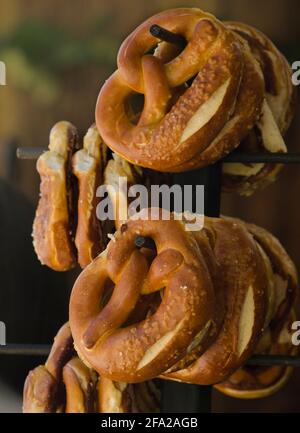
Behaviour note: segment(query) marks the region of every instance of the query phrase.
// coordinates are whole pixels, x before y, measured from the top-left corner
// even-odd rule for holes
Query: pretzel
[[[92,125],[85,135],[83,149],[77,151],[73,157],[73,172],[77,178],[79,187],[78,208],[78,217],[75,241],[78,253],[78,261],[82,269],[91,262],[93,258],[105,249],[106,244],[104,234],[104,225],[97,219],[96,208],[99,201],[96,196],[96,190],[103,182],[104,171],[107,161],[107,149],[100,136],[95,125]]]
[[[295,317],[294,311],[292,310],[296,295],[298,284],[298,278],[295,266],[278,240],[266,230],[253,224],[246,223],[247,228],[254,238],[259,246],[264,259],[270,271],[268,272],[269,280],[269,287],[272,287],[271,294],[269,291],[269,306],[265,324],[265,330],[256,347],[255,353],[264,353],[282,355],[295,355],[300,351],[292,343],[292,333],[291,324]],[[218,390],[233,397],[246,399],[259,398],[269,396],[276,392],[284,386],[293,372],[293,368],[284,366],[260,367],[243,366],[224,382],[215,386]]]
[[[282,137],[286,132],[292,120],[295,109],[296,92],[292,84],[291,76],[292,72],[290,66],[285,58],[265,35],[256,29],[248,25],[237,22],[227,22],[225,25],[245,40],[248,44],[254,57],[259,64],[264,76],[265,84],[265,93],[261,116],[255,127],[241,145],[240,152],[259,152],[262,148],[268,152],[286,152],[287,150],[285,143]],[[224,189],[229,191],[234,190],[246,195],[250,194],[255,190],[262,187],[275,180],[277,174],[283,166],[276,164],[237,164],[227,163],[223,165],[224,178],[223,185]]]
[[[86,367],[83,363],[76,355],[73,345],[73,340],[68,322],[59,330],[46,363],[37,367],[29,373],[25,381],[23,397],[23,412],[28,413],[88,413],[97,411],[97,393],[96,389],[98,378],[95,372]]]
[[[264,229],[253,224],[246,223],[246,227],[260,247],[261,253],[264,253],[264,258],[269,259],[274,282],[274,286],[273,307],[271,304],[271,311],[268,315],[272,318],[269,322],[270,327],[275,336],[280,332],[288,317],[294,304],[298,287],[298,278],[297,271],[294,264],[281,244],[271,233]],[[269,283],[272,277],[269,275]]]
[[[65,324],[59,331],[55,339],[50,353],[45,365],[39,366],[29,373],[25,381],[23,397],[23,413],[34,412],[47,413],[62,411],[63,401],[60,393],[59,384],[61,380],[63,367],[75,354],[73,347],[73,340],[71,334],[69,325]]]
[[[113,158],[108,162],[104,172],[104,183],[108,188],[108,193],[113,207],[115,226],[118,230],[124,222],[128,219],[128,202],[127,191],[132,186],[143,182],[143,173],[140,168],[129,163],[118,155],[113,154]],[[119,186],[120,178],[126,178],[127,186],[126,191],[122,189],[122,185]]]
[[[284,327],[294,301],[298,282],[295,266],[277,239],[264,229],[234,218],[223,217],[222,219],[209,219],[212,232],[210,236],[214,245],[213,250],[222,271],[222,277],[223,289],[227,295],[225,300],[226,312],[221,331],[207,350],[184,359],[161,377],[199,384],[213,384],[227,379],[233,372],[233,378],[240,376],[234,374],[254,351],[262,331],[266,329],[265,334],[272,333],[273,342],[281,339],[279,335]],[[242,353],[238,353],[237,344],[244,330],[242,326],[236,328],[236,323],[252,324],[250,320],[245,319],[246,310],[254,307],[253,326],[248,338],[249,342]],[[252,288],[254,304],[252,307],[246,294],[247,287]],[[237,300],[242,294],[245,298],[243,309]],[[197,232],[193,235],[198,236]]]
[[[260,115],[263,98],[263,82],[262,75],[249,50],[241,40],[213,16],[195,8],[180,8],[166,11],[153,16],[138,27],[123,43],[118,54],[118,69],[103,86],[100,92],[96,107],[96,124],[105,141],[111,149],[132,163],[164,172],[183,171],[200,167],[214,162],[236,147],[254,125]],[[150,34],[149,30],[152,24],[158,24],[173,32],[178,33],[186,38],[187,44],[182,52],[159,47],[153,55],[145,54],[157,46],[157,40]],[[131,121],[132,113],[125,103],[134,91],[145,96],[144,107],[136,124]],[[195,77],[190,87],[186,88],[186,82]]]
[[[96,387],[98,378],[95,372],[90,369],[76,356],[64,366],[62,376],[66,391],[66,400],[64,412],[67,413],[90,413],[97,412],[97,402]]]
[[[41,155],[37,162],[37,169],[41,178],[40,197],[33,225],[33,244],[37,255],[42,264],[44,264],[57,271],[65,271],[75,266],[76,262],[76,252],[73,239],[74,229],[73,215],[74,213],[74,197],[76,186],[72,177],[70,167],[72,154],[78,147],[78,141],[77,132],[74,126],[70,122],[62,121],[54,125],[50,133],[49,150]]]
[[[73,413],[92,413],[99,412],[103,413],[112,412],[116,413],[121,412],[125,413],[132,412],[155,412],[159,411],[160,394],[157,385],[153,382],[147,382],[134,385],[123,383],[113,382],[106,378],[99,378],[96,372],[87,367],[76,355],[73,345],[73,340],[68,323],[61,328],[56,337],[51,351],[45,364],[37,367],[29,373],[24,386],[23,413],[52,413],[56,412]]]
[[[75,345],[78,354],[85,364],[89,365],[101,375],[115,381],[138,382],[153,378],[170,367],[184,356],[187,349],[196,336],[203,341],[208,337],[206,330],[213,316],[215,304],[215,297],[212,281],[205,260],[190,232],[185,231],[182,222],[174,219],[164,221],[159,209],[143,209],[136,218],[123,225],[109,244],[106,251],[85,268],[76,281],[71,294],[69,314],[71,327]],[[152,294],[163,289],[161,303],[154,313],[143,320],[126,325],[141,295]],[[134,242],[136,235],[150,236],[154,241],[157,249],[157,255],[150,265],[143,253],[136,249]],[[104,305],[105,289],[114,286],[109,300]]]
[[[266,288],[268,284],[264,266],[260,253],[253,239],[244,226],[236,221],[226,221],[222,219],[209,219],[212,233],[211,237],[213,244],[213,251],[221,269],[222,288],[225,295],[225,314],[221,329],[208,348],[193,360],[192,356],[188,358],[164,373],[163,378],[198,384],[213,384],[225,379],[245,362],[252,353],[256,345],[264,325],[267,308],[267,297]],[[194,236],[198,237],[199,233],[195,232]]]
[[[293,368],[289,366],[272,366],[268,367],[256,366],[245,366],[233,373],[225,382],[215,385],[216,389],[224,394],[237,398],[246,399],[253,399],[266,397],[272,395],[284,386],[293,372]],[[265,332],[260,341],[257,348],[256,353],[260,353],[276,355],[296,355],[299,351],[298,347],[292,345],[292,331],[290,325],[296,315],[292,313],[282,328],[278,336],[275,339],[269,328]]]
[[[99,391],[99,409],[101,413],[152,413],[159,412],[160,392],[155,382],[154,381],[150,381],[134,384],[129,384],[117,382],[114,382],[107,378],[101,377],[99,381],[98,389]]]

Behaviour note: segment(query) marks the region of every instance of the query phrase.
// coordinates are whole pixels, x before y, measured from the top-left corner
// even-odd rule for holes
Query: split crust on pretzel
[[[28,374],[24,387],[23,408],[23,413],[92,413],[99,412],[104,413],[159,412],[160,393],[156,384],[152,381],[140,383],[136,385],[114,382],[106,378],[100,378],[96,372],[86,366],[76,355],[73,345],[73,340],[68,323],[61,328],[56,337],[50,353],[45,365],[40,365]]]
[[[222,393],[231,397],[243,399],[256,399],[270,396],[282,388],[287,382],[293,372],[293,368],[289,366],[270,366],[266,367],[258,366],[245,366],[236,371],[225,382],[215,385],[215,388]],[[280,333],[274,336],[268,327],[261,339],[267,340],[267,342],[263,342],[263,353],[275,355],[297,355],[300,349],[292,344],[292,334],[291,323],[295,318],[295,313],[292,311],[281,328]],[[262,345],[260,341],[258,346]],[[260,353],[259,349],[256,353]]]
[[[101,377],[98,384],[99,398],[99,411],[102,413],[154,413],[159,412],[160,396],[160,392],[158,387],[154,381],[150,381],[133,384],[129,384],[121,382],[115,382],[105,377]]]
[[[143,183],[143,173],[142,169],[129,163],[118,155],[113,153],[113,158],[108,161],[104,174],[104,183],[107,187],[110,200],[112,204],[114,215],[115,228],[118,230],[121,226],[128,218],[128,198],[127,194],[130,187],[134,185]],[[127,188],[123,189],[126,186],[121,183],[121,178],[126,180]]]
[[[130,220],[122,226],[108,246],[107,250],[97,258],[81,273],[72,290],[69,313],[71,327],[76,349],[80,357],[100,374],[115,381],[138,382],[153,378],[170,367],[184,356],[187,348],[199,332],[204,329],[213,316],[215,305],[215,295],[211,278],[205,261],[191,233],[186,231],[182,222],[174,219],[167,221],[160,219],[160,209],[152,210],[152,218],[156,211],[156,220],[144,220],[150,210],[144,209],[140,215],[140,219]],[[151,316],[132,324],[126,325],[141,295],[162,290],[162,302]],[[146,258],[135,246],[134,241],[137,235],[149,236],[155,241],[157,254],[150,267]],[[102,306],[105,289],[108,285],[115,286],[108,302]]]
[[[48,413],[60,411],[62,410],[62,403],[59,392],[59,383],[61,379],[62,371],[64,366],[75,354],[73,347],[73,340],[68,323],[67,322],[59,331],[54,341],[51,351],[45,364],[37,367],[29,373],[24,384],[23,401],[23,412],[28,413]]]
[[[275,341],[279,335],[294,302],[298,281],[294,265],[277,239],[265,230],[234,218],[205,218],[204,228],[197,232],[185,231],[186,219],[177,220],[178,215],[173,214],[171,220],[163,220],[163,211],[158,209],[146,209],[121,226],[108,246],[107,250],[90,264],[78,278],[72,292],[70,304],[70,321],[77,352],[83,361],[102,375],[112,380],[134,383],[159,376],[166,379],[199,384],[215,384],[225,381],[244,364],[256,349],[262,335],[269,328]],[[154,239],[157,252],[149,254],[135,248],[134,241],[137,234]],[[161,293],[161,303],[155,303],[147,315],[147,297],[158,291]],[[137,308],[138,302],[144,309]]]
[[[189,170],[215,162],[239,144],[256,122],[260,114],[263,100],[263,78],[259,68],[245,43],[213,16],[194,8],[183,8],[163,12],[152,17],[139,26],[123,43],[118,53],[118,69],[104,85],[99,94],[96,109],[96,123],[103,138],[114,151],[132,163],[162,171],[172,172]],[[145,54],[157,45],[157,40],[149,32],[150,26],[155,23],[185,37],[188,45],[172,59],[169,49],[157,49],[153,56]],[[134,91],[145,95],[144,107],[137,124],[132,123],[125,107],[125,101]],[[195,77],[189,88],[184,87],[186,81]],[[177,92],[180,96],[173,100]]]
[[[97,189],[103,182],[104,172],[107,162],[107,148],[101,138],[95,125],[91,125],[84,138],[83,149],[79,150],[73,157],[73,172],[78,180],[79,191],[77,211],[78,217],[75,241],[78,253],[78,262],[82,268],[88,265],[92,260],[95,257],[105,249],[106,243],[104,237],[104,229],[96,214],[96,208],[99,201],[96,196]]]
[[[266,35],[251,26],[237,22],[225,22],[226,27],[233,31],[247,43],[250,48],[252,55],[258,63],[263,73],[265,85],[265,95],[261,115],[250,135],[242,143],[240,147],[240,152],[258,152],[262,149],[268,152],[276,153],[281,152],[286,152],[287,150],[283,137],[289,127],[294,114],[296,102],[296,92],[291,79],[292,72],[290,66],[285,58],[279,51]],[[223,188],[227,191],[237,191],[245,195],[249,195],[257,189],[265,186],[274,180],[283,166],[279,164],[238,164],[226,163],[223,167]]]
[[[213,221],[214,235],[210,237],[218,242],[222,249],[220,253],[216,242],[214,251],[220,267],[223,271],[222,276],[224,290],[227,295],[225,302],[226,313],[224,322],[221,330],[211,346],[192,364],[189,359],[184,359],[176,366],[171,369],[171,373],[162,375],[163,377],[192,383],[205,384],[217,383],[223,380],[240,367],[254,351],[260,336],[264,330],[271,330],[274,341],[280,340],[280,334],[294,302],[298,284],[297,272],[294,265],[284,249],[277,239],[267,231],[259,227],[234,218],[224,218]],[[245,285],[250,282],[248,272],[255,274],[260,272],[266,281],[260,286],[252,285],[263,298],[256,297],[256,306],[261,309],[263,300],[266,309],[263,314],[255,315],[257,326],[252,328],[253,337],[242,356],[237,356],[237,337],[241,332],[246,333],[241,325],[238,329],[234,328],[240,313],[240,324],[251,324],[249,312],[256,310],[246,296],[243,310],[238,310],[237,294],[232,299],[230,295],[234,293],[234,286],[240,283]],[[241,232],[247,233],[248,241],[252,238],[251,243],[256,245],[256,261],[250,259],[250,266],[245,259],[251,250],[250,245],[236,235]],[[236,287],[238,294],[245,293],[245,289]]]
[[[65,271],[75,266],[76,262],[76,251],[73,238],[74,234],[73,220],[74,206],[74,180],[71,173],[71,158],[73,153],[78,147],[78,140],[76,128],[70,123],[66,121],[61,121],[54,125],[50,133],[49,150],[41,155],[37,162],[37,169],[41,177],[40,198],[33,225],[33,244],[37,255],[42,264],[44,264],[57,271]]]
[[[70,317],[77,351],[81,357],[99,372],[113,380],[136,382],[161,374],[162,378],[201,384],[213,384],[224,380],[244,363],[253,352],[264,328],[271,325],[275,331],[275,324],[281,321],[287,307],[292,305],[298,278],[292,263],[278,241],[264,230],[232,218],[205,218],[205,228],[198,232],[184,232],[185,221],[141,220],[137,218],[123,225],[109,245],[108,250],[94,261],[76,282],[71,296]],[[209,275],[201,274],[202,286],[205,280],[213,285],[214,303],[211,311],[192,334],[186,332],[185,340],[179,331],[177,313],[184,302],[183,293],[190,297],[188,272],[182,273],[180,302],[171,304],[167,292],[169,275],[175,277],[179,262],[174,250],[180,251],[182,256],[187,241],[190,248],[198,246],[198,253]],[[163,301],[152,316],[126,327],[126,321],[135,307],[138,297],[164,288]],[[136,235],[150,236],[156,242],[157,255],[148,269],[144,255],[134,249],[134,239]],[[109,282],[116,285],[106,306],[101,306],[104,288]],[[170,310],[173,314],[171,323],[168,315]],[[167,322],[172,325],[161,331]],[[160,333],[150,335],[149,330]],[[162,231],[158,239],[157,230]],[[168,299],[169,305],[163,304]]]
[[[73,340],[68,323],[59,330],[46,363],[37,367],[28,374],[25,382],[23,396],[23,413],[84,413],[95,412],[97,400],[95,398],[97,377],[96,373],[86,367],[83,363],[76,355],[73,345]]]
[[[230,375],[234,371],[251,355],[255,347],[264,324],[267,307],[267,298],[266,294],[267,280],[264,267],[260,253],[252,237],[243,225],[235,221],[207,218],[207,224],[213,244],[213,252],[221,270],[220,276],[225,297],[225,314],[223,322],[218,334],[207,349],[191,363],[188,359],[184,359],[179,364],[163,374],[163,378],[198,384],[211,384],[219,382]],[[196,237],[200,235],[196,233]]]

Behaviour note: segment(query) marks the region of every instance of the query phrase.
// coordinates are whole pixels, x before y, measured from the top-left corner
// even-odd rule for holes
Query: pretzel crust
[[[101,138],[95,125],[92,125],[85,136],[83,148],[75,153],[72,160],[73,172],[78,180],[79,189],[78,206],[78,217],[75,241],[78,253],[78,262],[82,268],[88,265],[92,260],[95,257],[104,250],[106,246],[102,224],[97,218],[96,213],[96,208],[99,201],[96,196],[96,190],[103,182],[104,171],[107,161],[107,149]]]
[[[152,378],[169,368],[185,354],[186,349],[198,333],[203,329],[213,316],[215,299],[212,283],[204,258],[191,234],[185,231],[181,222],[174,219],[167,221],[159,219],[160,211],[151,209],[157,213],[156,220],[146,220],[140,219],[130,220],[118,231],[105,252],[96,259],[81,273],[72,290],[69,313],[71,327],[76,349],[80,357],[100,374],[115,381],[138,382]],[[154,292],[164,288],[161,304],[153,315],[140,322],[121,327],[130,316],[140,295]],[[151,237],[156,243],[157,255],[149,268],[146,258],[134,245],[134,240],[137,234]],[[109,280],[116,284],[108,304],[101,308],[101,302],[105,285]],[[145,218],[149,210],[145,208],[140,215]]]
[[[151,381],[134,384],[129,384],[117,382],[114,382],[107,378],[101,377],[98,384],[99,400],[99,411],[103,413],[152,413],[159,412],[160,392],[154,381]]]
[[[108,413],[159,412],[160,392],[155,382],[148,382],[131,385],[124,383],[113,382],[106,378],[100,378],[96,372],[86,366],[76,355],[73,345],[73,340],[68,322],[58,332],[46,363],[37,367],[29,373],[25,381],[23,397],[23,413],[30,413]]]
[[[254,367],[246,366],[233,373],[225,382],[215,385],[216,389],[224,394],[235,398],[246,399],[256,399],[270,396],[282,388],[287,382],[293,372],[293,368],[288,366]],[[290,326],[295,317],[295,313],[293,310],[281,328],[279,335],[272,336],[268,347],[264,351],[264,353],[280,355],[297,355],[299,352],[299,348],[292,345],[292,331]]]
[[[289,127],[295,112],[296,100],[296,92],[291,79],[292,72],[291,68],[286,59],[279,51],[266,35],[251,26],[238,22],[225,22],[226,27],[233,31],[246,41],[250,48],[253,56],[261,69],[263,73],[265,85],[264,96],[264,101],[260,118],[249,136],[241,143],[240,152],[259,152],[262,148],[268,152],[287,152],[286,146],[282,137],[283,137]],[[223,188],[227,191],[236,191],[244,195],[250,195],[256,190],[264,187],[275,180],[277,175],[282,168],[282,164],[234,164],[226,163],[223,167],[224,174],[223,179]]]
[[[92,413],[96,411],[97,396],[96,395],[96,385],[98,379],[96,373],[84,365],[84,364],[76,355],[64,366],[62,376],[66,391],[66,403],[64,413]]]
[[[50,413],[62,411],[63,401],[61,397],[59,384],[62,376],[62,370],[65,364],[74,356],[73,341],[71,334],[69,325],[65,324],[59,331],[54,341],[51,351],[45,364],[37,367],[29,373],[24,384],[23,401],[23,413]]]
[[[142,183],[143,179],[143,173],[142,169],[129,163],[125,160],[116,154],[113,154],[113,158],[108,162],[104,172],[104,183],[108,188],[108,193],[113,207],[115,227],[117,231],[128,218],[127,189],[136,184]],[[120,178],[126,178],[127,188],[124,192],[122,189],[122,185],[119,185]]]
[[[239,144],[256,122],[261,110],[263,99],[263,81],[261,73],[250,53],[238,37],[213,16],[193,7],[165,11],[150,18],[143,23],[123,42],[118,55],[118,69],[104,85],[100,92],[96,107],[96,123],[102,136],[112,150],[134,164],[167,172],[183,171],[210,164],[223,156]],[[149,27],[155,23],[161,25],[169,30],[182,35],[187,39],[187,45],[184,50],[172,58],[170,51],[160,47],[152,56],[144,54],[157,45],[157,40],[149,33]],[[145,95],[144,108],[136,125],[131,122],[124,103],[133,91]],[[190,88],[184,90],[184,82],[196,76]],[[172,99],[179,88],[181,97]]]
[[[215,237],[213,251],[221,269],[222,287],[225,294],[225,316],[219,333],[210,346],[194,362],[183,367],[179,370],[163,373],[163,378],[198,384],[211,384],[219,382],[228,376],[246,361],[252,353],[255,347],[264,324],[267,307],[267,301],[265,289],[267,285],[265,271],[259,251],[254,241],[243,225],[235,221],[227,221],[220,219],[210,219]]]
[[[259,337],[271,332],[274,343],[272,347],[272,353],[287,353],[291,348],[285,344],[279,344],[283,332],[287,326],[286,322],[294,302],[298,284],[297,272],[293,263],[282,246],[276,238],[266,230],[255,225],[247,223],[235,218],[222,217],[221,219],[211,219],[214,233],[209,234],[215,244],[213,250],[222,271],[223,288],[226,294],[225,307],[227,312],[220,332],[206,351],[201,351],[193,362],[185,358],[161,377],[191,383],[206,384],[217,383],[225,379],[225,385],[221,384],[219,388],[230,396],[236,392],[236,396],[243,395],[235,385],[237,379],[245,389],[245,395],[264,396],[264,391],[260,390],[256,393],[251,391],[251,385],[246,386],[248,370],[238,370],[258,346]],[[260,308],[264,307],[256,317],[258,327],[252,326],[253,337],[242,356],[236,358],[233,344],[236,345],[238,333],[234,327],[239,313],[237,309],[239,303],[235,300],[246,290],[238,286],[239,282],[249,284],[249,271],[251,275],[260,274],[260,284],[252,284],[253,291],[264,298],[256,297],[256,307]],[[290,369],[279,369],[273,368],[266,373],[270,386],[265,392],[274,392],[287,381]],[[256,249],[256,261],[249,256],[249,264],[245,258],[251,249],[252,242],[252,251]],[[232,287],[232,280],[238,288],[235,295],[230,300],[230,292],[234,293]],[[245,241],[245,233],[251,242],[248,246]],[[271,375],[274,380],[274,387],[271,387]],[[232,383],[228,378],[232,372]],[[218,242],[222,249],[218,252]],[[264,370],[261,377],[263,381]]]
[[[72,154],[78,146],[78,139],[76,129],[70,122],[62,121],[55,124],[50,133],[50,137],[49,150],[41,155],[37,162],[37,169],[41,178],[40,197],[33,225],[33,244],[37,255],[42,264],[44,264],[57,271],[65,271],[75,266],[76,262],[76,252],[73,239],[73,230],[72,217],[74,210],[74,180],[70,175],[70,167]]]

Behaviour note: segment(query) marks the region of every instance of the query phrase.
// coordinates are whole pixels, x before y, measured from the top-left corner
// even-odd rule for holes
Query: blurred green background
[[[64,119],[74,122],[82,136],[94,119],[94,106],[100,87],[115,68],[117,50],[124,37],[146,18],[159,11],[169,8],[185,6],[199,7],[213,13],[222,19],[238,20],[254,25],[268,35],[281,49],[290,61],[300,60],[300,28],[299,24],[300,4],[298,0],[202,0],[197,1],[157,0],[50,0],[0,0],[0,60],[7,64],[7,85],[0,88],[0,179],[20,195],[32,209],[37,204],[39,183],[34,161],[17,161],[14,155],[17,146],[47,146],[49,130],[56,121]],[[275,184],[249,198],[242,198],[235,195],[224,195],[222,199],[222,212],[241,217],[266,227],[279,237],[300,269],[300,206],[299,202],[300,182],[300,166],[287,166]],[[300,390],[300,371],[297,371],[288,385],[275,396],[263,400],[251,401],[239,401],[214,393],[213,404],[214,411],[300,411],[300,401],[296,398]],[[60,288],[59,294],[53,288],[52,313],[47,316],[49,323],[54,314],[58,322],[66,314],[67,292]],[[23,249],[31,250],[30,225],[24,221],[24,230],[15,239],[14,260],[22,260]],[[297,114],[287,138],[287,142],[290,150],[299,152],[300,129],[299,125],[300,109]],[[7,310],[7,304],[11,303],[10,309],[20,301],[18,291],[30,290],[26,287],[16,287],[13,297],[1,297],[4,287],[0,289],[0,321],[2,308]],[[42,332],[37,330],[28,335],[28,339],[47,342],[53,334],[53,328]],[[55,276],[51,274],[52,284],[71,287],[72,277]],[[45,303],[45,287],[41,284],[38,301],[28,300],[41,310]],[[39,263],[33,257],[31,275],[39,272]],[[64,305],[62,314],[55,313],[55,301]],[[10,219],[18,210],[7,210],[4,219]],[[0,393],[0,412],[8,394]],[[1,249],[1,259],[8,251]],[[45,274],[42,278],[49,280],[49,276]],[[13,368],[19,369],[23,371],[19,364]],[[6,237],[9,243],[10,236],[8,231]],[[5,363],[12,362],[6,357]]]

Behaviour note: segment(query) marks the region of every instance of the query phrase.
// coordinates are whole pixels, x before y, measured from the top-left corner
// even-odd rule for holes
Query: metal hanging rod
[[[22,344],[16,343],[18,344],[7,344],[3,346],[0,346],[0,355],[8,355],[29,356],[46,356],[50,353],[51,345],[45,344]]]
[[[227,163],[281,163],[283,164],[300,163],[300,153],[259,153],[255,154],[241,153],[235,152],[223,158],[220,162]],[[16,154],[18,159],[28,159],[26,160],[36,159],[47,149],[43,147],[22,147],[17,149]]]
[[[0,346],[0,355],[27,356],[47,356],[50,352],[52,346],[45,344],[8,344],[4,346]],[[300,356],[280,355],[254,355],[247,361],[247,365],[256,366],[287,366],[300,367]]]
[[[150,32],[153,36],[162,41],[164,41],[178,46],[182,48],[186,46],[187,42],[185,38],[182,35],[176,34],[156,24],[153,24],[150,28]]]

